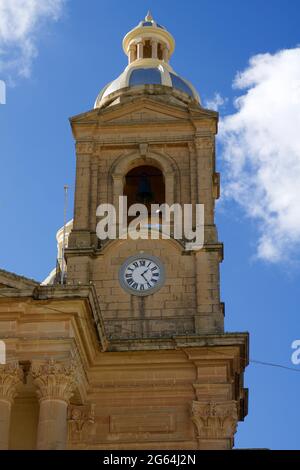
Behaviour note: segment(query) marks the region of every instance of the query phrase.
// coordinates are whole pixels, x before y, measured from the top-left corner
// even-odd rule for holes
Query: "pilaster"
[[[233,445],[233,440],[237,427],[238,418],[237,403],[236,401],[215,402],[205,402],[193,401],[191,411],[191,417],[196,429],[198,442],[198,448],[203,450],[207,449],[222,450],[231,449]]]

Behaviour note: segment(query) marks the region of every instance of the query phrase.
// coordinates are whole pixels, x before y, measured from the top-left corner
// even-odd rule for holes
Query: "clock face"
[[[151,255],[139,254],[140,255],[133,256],[127,259],[120,269],[119,278],[121,285],[128,293],[135,295],[150,295],[159,289],[162,285],[164,281],[164,268],[162,263],[158,258]]]

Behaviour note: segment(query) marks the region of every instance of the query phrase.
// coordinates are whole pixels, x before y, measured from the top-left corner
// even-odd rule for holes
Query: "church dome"
[[[187,97],[200,103],[199,95],[191,83],[177,74],[169,64],[169,60],[175,48],[175,41],[171,34],[162,26],[157,23],[148,12],[144,20],[139,23],[134,29],[127,33],[123,40],[123,49],[128,57],[128,65],[118,78],[109,83],[102,89],[97,98],[94,107],[99,108],[114,100],[119,91],[139,86],[145,86],[150,85],[154,87],[159,86],[167,87],[183,94]]]

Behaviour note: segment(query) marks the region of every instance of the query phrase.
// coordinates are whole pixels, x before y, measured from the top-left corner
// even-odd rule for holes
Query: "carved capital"
[[[202,149],[214,151],[214,137],[204,136],[202,137],[196,137],[194,142],[195,142],[196,149]]]
[[[93,153],[94,147],[94,143],[92,142],[77,142],[76,145],[76,153],[81,154],[89,154]]]
[[[4,399],[11,402],[13,401],[17,393],[16,388],[23,380],[23,372],[18,363],[16,361],[12,363],[4,364],[0,365],[0,399]]]
[[[205,402],[193,401],[192,408],[192,419],[197,431],[197,439],[214,439],[219,438],[224,439],[228,438],[232,439],[236,431],[238,419],[237,403],[236,401],[216,402]]]
[[[95,421],[94,404],[88,404],[86,405],[69,405],[68,410],[68,428],[69,440],[75,442],[73,441],[81,442],[88,438],[91,434],[94,428]]]
[[[51,399],[59,399],[68,402],[74,392],[76,385],[76,364],[72,361],[59,362],[52,359],[46,362],[35,362],[32,366],[31,371],[37,390],[37,395],[40,400]]]

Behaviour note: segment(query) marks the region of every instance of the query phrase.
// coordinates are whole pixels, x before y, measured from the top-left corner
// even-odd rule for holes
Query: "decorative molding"
[[[16,389],[18,385],[23,382],[23,372],[18,363],[19,362],[11,362],[13,363],[4,364],[0,365],[0,399],[4,399],[8,401],[13,402],[14,399],[17,393]]]
[[[71,404],[73,405],[69,405],[67,418],[68,422],[68,431],[69,441],[74,442],[80,442],[84,441],[90,437],[93,432],[95,425],[95,404],[75,405]]]
[[[227,438],[232,439],[236,431],[238,419],[237,401],[215,402],[205,402],[193,401],[191,413],[192,413],[192,419],[197,431],[197,439],[225,439]]]
[[[94,149],[94,142],[76,142],[76,153],[79,154],[89,154],[93,153]]]
[[[31,371],[37,390],[37,395],[40,400],[51,399],[59,399],[68,402],[73,394],[77,384],[77,364],[72,360],[59,362],[51,359],[46,362],[36,362],[31,366]]]
[[[207,149],[213,151],[214,149],[214,137],[204,136],[202,137],[196,137],[194,141],[197,149]]]

